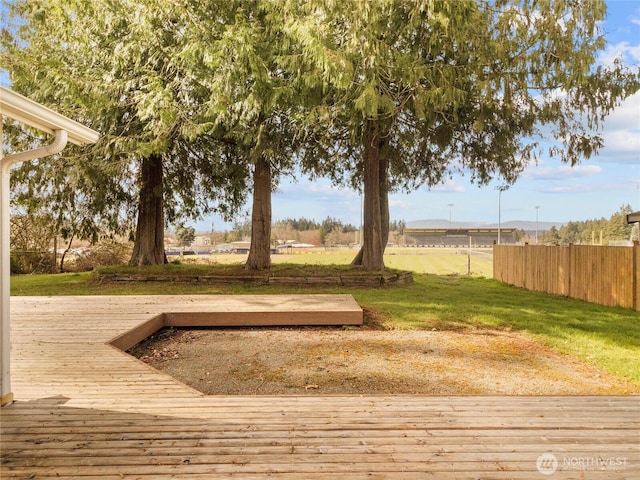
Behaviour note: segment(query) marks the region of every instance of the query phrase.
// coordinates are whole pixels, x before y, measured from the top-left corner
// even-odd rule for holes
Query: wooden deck
[[[640,399],[636,397],[545,397],[319,396],[317,392],[287,397],[243,396],[204,396],[138,361],[109,344],[111,340],[167,312],[195,312],[232,298],[215,296],[141,297],[12,297],[12,380],[16,403],[1,410],[1,479],[87,478],[106,479],[224,478],[339,479],[539,479],[640,479]]]

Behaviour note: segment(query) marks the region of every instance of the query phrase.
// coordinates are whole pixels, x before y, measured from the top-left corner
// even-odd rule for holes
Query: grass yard
[[[468,262],[470,262],[471,276],[493,277],[492,253],[490,249],[465,249],[443,248],[432,249],[424,248],[404,248],[392,247],[386,249],[385,264],[388,268],[403,270],[410,270],[417,273],[429,273],[441,275],[457,274],[466,275],[468,270]],[[304,253],[272,255],[272,264],[288,263],[312,265],[349,265],[356,254],[356,250],[336,251],[321,251],[314,250]],[[188,263],[196,263],[200,262],[214,264],[244,263],[246,256],[230,254],[213,254],[208,256],[187,258]]]
[[[93,273],[17,276],[12,278],[12,295],[55,295],[200,294],[307,293],[351,293],[362,307],[377,312],[388,327],[394,329],[463,330],[491,328],[524,332],[562,353],[573,356],[612,373],[626,377],[640,385],[640,315],[634,310],[596,305],[577,300],[512,287],[490,279],[486,267],[480,268],[481,263],[490,261],[472,255],[472,269],[483,270],[485,276],[448,275],[457,269],[457,264],[446,264],[445,260],[462,258],[466,262],[466,255],[442,252],[438,255],[389,255],[386,260],[387,266],[415,270],[413,285],[383,288],[359,288],[295,287],[278,285],[260,286],[223,286],[174,283],[169,290],[165,284],[149,282],[118,284],[100,284]],[[298,263],[278,264],[274,268],[289,269],[301,269],[301,263],[313,264],[310,268],[321,272],[323,263],[344,257],[343,265],[326,267],[330,269],[345,269],[352,256],[351,252],[329,254],[314,254],[279,256],[278,260]],[[168,269],[177,272],[191,273],[226,267],[197,265],[168,265]],[[437,270],[432,273],[417,273],[429,269]]]

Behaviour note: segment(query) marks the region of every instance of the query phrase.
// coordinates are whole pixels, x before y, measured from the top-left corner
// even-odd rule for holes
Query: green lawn
[[[385,257],[385,265],[389,268],[413,271],[417,273],[450,274],[466,274],[468,269],[467,263],[470,259],[471,276],[479,276],[492,277],[493,271],[491,250],[471,250],[471,258],[468,258],[466,249],[440,248],[434,249],[420,248],[388,248]],[[348,265],[356,255],[356,249],[346,251],[311,251],[307,253],[287,254],[280,254],[272,256],[273,264],[288,263],[303,263],[307,265]],[[243,263],[247,256],[228,254],[216,254],[197,258],[200,261],[220,264]],[[187,261],[195,261],[187,257]]]
[[[337,288],[270,286],[214,286],[174,283],[169,291],[162,283],[100,284],[93,273],[12,276],[12,295],[115,295],[138,294],[224,294],[281,293],[351,293],[360,305],[381,314],[391,329],[426,329],[451,330],[493,328],[525,332],[558,351],[578,358],[614,374],[627,377],[640,386],[640,315],[634,310],[595,305],[580,301],[512,287],[491,279],[477,276],[439,275],[428,273],[415,273],[413,285],[382,288]],[[422,262],[399,255],[386,263],[400,268],[413,265],[424,266]],[[176,272],[202,271],[205,266],[169,266]],[[275,267],[286,269],[305,269],[301,265],[289,264]],[[315,258],[310,254],[296,256],[305,261]],[[323,271],[317,264],[311,270]],[[344,270],[344,266],[330,267]]]

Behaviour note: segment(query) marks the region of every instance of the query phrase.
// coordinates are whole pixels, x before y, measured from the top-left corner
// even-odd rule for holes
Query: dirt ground
[[[640,394],[638,386],[546,348],[523,334],[495,330],[451,331],[423,331],[385,330],[375,324],[358,328],[164,329],[129,352],[141,360],[204,393],[214,395],[363,394],[494,395]]]

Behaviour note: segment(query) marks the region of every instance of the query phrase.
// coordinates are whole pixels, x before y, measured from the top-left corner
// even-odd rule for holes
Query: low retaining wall
[[[297,276],[293,277],[265,275],[229,276],[219,275],[156,275],[134,274],[101,274],[98,280],[102,283],[152,282],[210,284],[221,284],[274,285],[296,285],[319,286],[350,286],[375,287],[393,285],[405,285],[413,282],[412,272],[399,272],[397,273],[389,273],[365,275],[351,275],[316,277]]]

